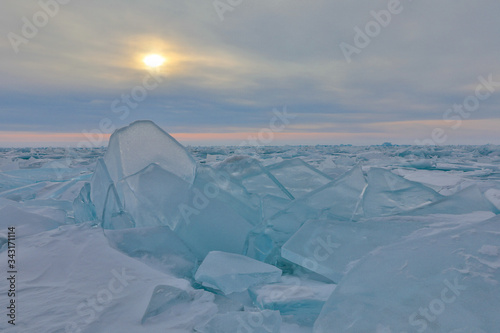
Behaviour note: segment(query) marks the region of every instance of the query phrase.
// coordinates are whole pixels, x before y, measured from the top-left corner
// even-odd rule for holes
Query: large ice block
[[[300,324],[302,326],[311,326],[319,314],[324,304],[336,287],[336,284],[331,284],[303,278],[296,276],[287,276],[282,277],[281,281],[276,283],[260,285],[250,287],[249,292],[256,306],[263,310],[278,310],[282,316],[291,316],[293,322]]]
[[[332,181],[330,177],[318,170],[314,168],[299,158],[292,158],[294,159],[286,160],[280,163],[267,166],[267,170],[292,194],[294,198],[298,198]]]
[[[490,310],[500,308],[500,221],[499,216],[480,222],[461,221],[464,217],[454,216],[454,222],[448,226],[427,227],[392,245],[382,247],[362,259],[342,280],[324,306],[314,326],[314,333],[359,332],[496,332],[500,326],[500,318],[497,312]],[[435,216],[428,219],[435,220]]]
[[[366,217],[371,217],[392,215],[411,210],[441,199],[443,197],[433,190],[419,183],[407,180],[387,170],[379,168],[371,168],[368,172],[368,185],[364,194],[363,201],[363,209]]]
[[[204,327],[197,328],[196,331],[202,333],[280,333],[282,320],[279,311],[273,311],[269,310],[259,311],[253,310],[255,311],[239,311],[229,312],[222,314],[218,314],[211,319]]]
[[[117,130],[112,134],[104,160],[107,166],[111,179],[116,182],[143,169],[152,163],[155,163],[189,183],[193,182],[195,176],[196,164],[191,155],[172,137],[151,121],[136,121],[128,126]]]
[[[244,291],[250,287],[257,284],[276,282],[280,280],[282,271],[276,267],[258,261],[242,255],[217,251],[212,251],[206,257],[195,274],[195,280],[207,287],[219,290],[226,294]]]

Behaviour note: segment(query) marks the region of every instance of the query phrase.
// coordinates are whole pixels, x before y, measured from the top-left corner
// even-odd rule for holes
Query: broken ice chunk
[[[136,121],[128,126],[117,130],[112,134],[104,160],[108,168],[111,179],[116,182],[143,169],[152,163],[156,163],[168,171],[178,176],[189,183],[193,182],[195,175],[196,164],[192,156],[172,137],[151,121]]]
[[[90,183],[85,183],[80,192],[80,193],[73,203],[73,207],[75,220],[79,222],[92,221],[96,220],[97,218],[95,210],[95,207],[90,198]]]
[[[282,320],[279,311],[263,310],[265,311],[245,311],[229,312],[222,314],[218,314],[211,319],[203,328],[197,328],[196,331],[203,333],[280,333],[281,324]]]
[[[361,203],[363,193],[367,185],[363,172],[360,165],[353,168],[337,180],[304,197],[304,203],[313,209],[321,211],[328,211],[328,215],[348,220],[356,219],[362,216],[362,207]]]
[[[206,257],[195,274],[195,279],[207,287],[220,290],[225,294],[244,291],[251,286],[258,284],[276,282],[280,280],[282,271],[276,267],[258,261],[245,256],[217,251],[212,251]]]
[[[94,173],[91,180],[90,193],[90,197],[95,207],[96,215],[99,220],[103,220],[103,214],[106,198],[109,188],[113,183],[113,181],[110,176],[106,165],[103,159],[98,159]]]
[[[292,194],[294,198],[298,198],[332,181],[330,177],[318,170],[314,168],[299,158],[295,158],[288,160],[286,160],[280,163],[271,165],[267,167],[267,170]]]
[[[161,313],[173,306],[180,303],[186,303],[192,300],[186,290],[180,289],[172,286],[164,285],[157,285],[154,290],[147,308],[142,318],[141,323],[142,325],[148,318],[156,316]]]
[[[293,321],[303,326],[312,325],[319,314],[324,304],[336,287],[336,284],[331,284],[308,279],[300,278],[296,276],[283,276],[280,282],[271,284],[259,285],[250,288],[249,292],[254,302],[260,309],[279,310],[281,315],[286,316],[293,316]]]
[[[128,212],[124,211],[123,206],[118,196],[115,186],[111,185],[107,193],[106,201],[103,213],[103,217],[102,226],[105,229],[120,229],[133,228],[135,227],[135,223],[133,219]]]
[[[371,217],[392,215],[411,210],[441,199],[443,196],[431,189],[421,184],[407,180],[387,170],[379,168],[373,168],[368,171],[368,185],[364,194],[363,201],[363,209],[366,217]]]

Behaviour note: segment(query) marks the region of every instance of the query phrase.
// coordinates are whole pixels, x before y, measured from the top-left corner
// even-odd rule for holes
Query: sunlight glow
[[[150,54],[143,59],[143,62],[148,66],[154,68],[159,67],[165,63],[166,59],[160,55],[156,54]]]

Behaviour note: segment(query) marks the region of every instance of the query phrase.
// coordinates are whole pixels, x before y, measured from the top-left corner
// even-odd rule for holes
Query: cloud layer
[[[0,55],[0,129],[3,146],[13,132],[77,134],[99,128],[104,118],[117,128],[137,119],[151,119],[170,132],[189,134],[212,133],[212,136],[198,137],[196,143],[223,143],[234,144],[238,133],[252,133],[266,127],[273,115],[272,110],[284,106],[296,116],[284,132],[310,143],[335,144],[344,143],[365,144],[385,142],[410,143],[429,139],[437,143],[500,143],[497,133],[499,114],[500,69],[498,62],[500,51],[500,2],[493,0],[352,1],[346,2],[321,0],[310,2],[299,0],[257,2],[246,0],[225,2],[227,11],[220,16],[211,0],[190,1],[43,0],[26,2],[7,1],[0,15]],[[159,53],[168,58],[167,64],[157,73],[150,73],[140,60],[148,53]],[[492,89],[482,88],[483,97],[476,108],[471,99],[482,82],[479,77],[489,81]],[[446,112],[456,104],[474,111]],[[347,60],[341,44],[352,47]],[[284,143],[299,141],[282,135]],[[436,136],[436,128],[443,130],[445,134]],[[35,27],[36,33],[25,26],[30,23]]]

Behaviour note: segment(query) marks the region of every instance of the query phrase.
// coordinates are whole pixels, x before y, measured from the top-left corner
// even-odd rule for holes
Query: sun
[[[164,57],[158,54],[149,54],[151,55],[147,55],[143,60],[143,61],[146,65],[150,67],[155,68],[162,66],[166,60]]]

